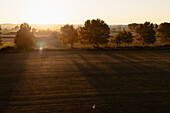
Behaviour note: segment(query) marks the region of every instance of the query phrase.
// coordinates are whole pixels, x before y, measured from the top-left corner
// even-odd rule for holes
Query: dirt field
[[[44,51],[36,52],[14,53],[0,53],[0,113],[7,112],[13,113],[17,112],[49,112],[53,113],[57,112],[88,113],[128,113],[166,113],[170,112],[170,50],[126,50],[118,51],[113,51]],[[93,105],[95,105],[95,109],[91,109]]]

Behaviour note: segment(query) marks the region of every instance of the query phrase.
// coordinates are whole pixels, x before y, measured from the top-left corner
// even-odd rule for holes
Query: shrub
[[[29,49],[33,47],[34,45],[34,36],[32,32],[31,31],[31,27],[26,23],[24,23],[20,25],[20,29],[17,33],[15,38],[14,41],[15,44],[18,49]]]

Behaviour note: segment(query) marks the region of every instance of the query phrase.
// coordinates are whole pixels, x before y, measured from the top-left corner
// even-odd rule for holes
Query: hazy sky
[[[0,0],[0,23],[18,23],[27,22],[31,24],[67,24],[65,23],[72,24],[83,24],[87,19],[100,18],[104,20],[109,24],[126,24],[134,22],[140,22],[150,21],[154,23],[169,22],[170,22],[170,0]]]

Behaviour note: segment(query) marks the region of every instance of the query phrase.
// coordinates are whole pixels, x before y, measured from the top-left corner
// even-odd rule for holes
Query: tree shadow
[[[130,51],[129,53],[125,53],[123,54],[119,53],[111,54],[107,53],[107,55],[114,59],[118,60],[122,62],[123,63],[119,64],[120,67],[116,69],[119,74],[119,76],[123,76],[122,75],[128,80],[128,82],[139,87],[142,87],[147,90],[150,88],[150,89],[155,88],[165,89],[167,88],[166,85],[169,84],[166,78],[170,78],[168,76],[170,72],[166,70],[166,69],[161,66],[165,66],[170,64],[169,63],[165,63],[161,61],[153,59],[155,57],[150,57],[148,56],[152,56],[151,53],[147,55],[143,55],[141,54],[144,57],[142,57],[139,55],[133,55]],[[112,69],[114,68],[115,69],[117,67],[114,67],[115,65],[108,63],[110,62],[105,62],[105,65]],[[159,56],[156,57],[159,58]],[[139,54],[141,53],[137,53]],[[135,90],[137,90],[136,88]],[[122,70],[123,69],[125,70]]]
[[[170,84],[169,83],[167,79],[160,78],[162,74],[166,78],[168,78],[168,74],[170,73],[161,68],[154,66],[157,62],[154,62],[154,63],[150,65],[150,59],[146,59],[146,61],[143,61],[143,59],[139,57],[135,56],[129,52],[127,54],[123,53],[115,52],[108,53],[110,52],[107,52],[103,53],[99,53],[99,55],[103,57],[98,60],[98,58],[90,60],[80,53],[78,55],[83,61],[84,62],[77,61],[72,59],[72,61],[77,67],[82,74],[87,80],[90,85],[96,90],[96,94],[95,94],[99,99],[93,101],[96,101],[96,103],[100,103],[104,105],[105,108],[99,110],[110,112],[108,111],[126,112],[124,111],[138,112],[138,109],[143,109],[143,111],[147,111],[149,107],[153,108],[163,101],[163,100],[168,95],[165,95],[161,97],[154,95],[153,97],[152,93],[146,93],[148,92],[160,91],[162,91],[169,88],[166,85]],[[149,102],[155,101],[157,99],[156,104],[150,104]],[[167,110],[163,105],[162,103],[162,109]],[[150,109],[150,111],[154,111],[153,109]],[[162,93],[158,92],[158,95]],[[159,109],[155,109],[155,112],[157,110]],[[159,98],[159,100],[156,98],[160,97]]]
[[[101,67],[100,67],[94,63],[89,61],[89,60],[86,59],[83,55],[79,54],[79,57],[84,61],[86,62],[82,63],[81,63],[77,61],[73,60],[72,60],[73,62],[79,69],[88,80],[88,81],[94,88],[98,89],[102,88],[106,88],[109,84],[105,82],[102,81],[104,81],[103,77],[103,73],[105,76],[104,78],[107,80],[111,80],[111,75],[106,71],[100,68],[103,68]],[[95,75],[95,80],[93,79],[94,77]],[[93,82],[96,81],[98,82]]]
[[[107,62],[108,59],[103,58],[102,57],[101,62],[95,59],[90,60],[90,59],[85,58],[82,54],[79,53],[78,55],[83,61],[84,62],[75,61],[77,60],[72,60],[72,61],[77,67],[82,74],[82,76],[84,76],[90,85],[95,91],[94,99],[92,100],[97,107],[98,105],[98,110],[97,108],[96,112],[107,112],[112,111],[113,107],[113,104],[115,97],[114,98],[115,94],[113,92],[120,88],[122,86],[114,85],[118,82],[113,82],[116,80],[113,78],[117,78],[117,71],[115,70],[110,70],[108,67],[108,65],[106,65],[102,62]],[[120,98],[121,98],[121,96],[117,97]],[[95,60],[97,61],[92,61]]]
[[[16,91],[15,91],[19,84],[22,79],[25,69],[26,64],[26,60],[29,54],[30,53],[14,53],[10,54],[6,53],[4,54],[0,54],[0,86],[0,113],[7,112],[8,108],[10,107],[10,103],[13,102],[12,97],[15,96]]]

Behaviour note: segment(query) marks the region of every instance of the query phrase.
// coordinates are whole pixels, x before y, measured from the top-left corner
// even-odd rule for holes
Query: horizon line
[[[28,23],[30,25],[68,25],[66,24],[71,25],[83,25],[85,24],[73,23],[59,24],[54,23],[56,24],[40,24],[30,23],[32,24]],[[108,25],[126,25],[136,23],[137,24],[141,24],[146,22],[150,22],[150,21],[146,21],[144,22],[133,22],[126,24],[128,23],[124,24],[109,24],[105,23]],[[16,25],[20,24],[19,25],[23,23],[27,23],[28,22],[23,22],[21,23],[0,23],[0,25],[7,24],[14,24],[12,25],[18,24]],[[167,22],[165,21],[166,22],[162,22],[158,24],[158,23],[151,22],[151,23],[156,24],[160,25],[159,24]],[[169,23],[168,21],[167,23]]]

